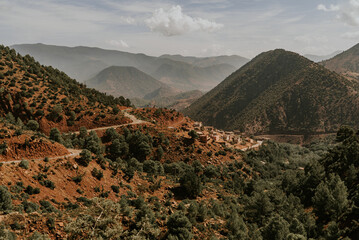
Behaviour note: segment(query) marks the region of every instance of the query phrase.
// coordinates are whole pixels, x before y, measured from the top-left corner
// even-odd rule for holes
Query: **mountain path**
[[[87,132],[105,130],[112,128],[116,129],[117,128],[131,125],[148,124],[152,124],[152,123],[138,119],[137,117],[131,114],[130,114],[125,110],[123,110],[124,116],[127,117],[133,121],[130,123],[123,124],[110,126],[97,128],[87,130]],[[67,149],[70,153],[66,155],[51,157],[49,157],[49,160],[55,160],[63,158],[75,157],[79,156],[82,150],[74,149]],[[34,158],[26,159],[24,158],[20,160],[6,161],[0,162],[4,164],[19,163],[23,160],[32,161],[39,161],[44,160],[44,157],[35,159]],[[75,132],[72,133],[78,134],[81,132],[77,131]]]
[[[110,126],[104,127],[95,128],[91,129],[88,129],[87,132],[96,131],[106,130],[112,128],[116,129],[116,128],[133,125],[146,124],[152,124],[150,122],[138,119],[137,117],[131,114],[129,114],[125,109],[123,112],[125,117],[126,117],[132,120],[132,122],[130,123],[123,124]],[[77,134],[81,133],[78,131],[77,131],[75,132],[71,132]]]

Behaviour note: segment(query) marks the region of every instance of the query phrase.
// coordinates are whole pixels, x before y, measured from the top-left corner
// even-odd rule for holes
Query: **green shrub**
[[[19,167],[26,169],[30,168],[29,167],[29,162],[27,160],[23,160],[19,163]]]
[[[49,201],[44,200],[40,200],[39,202],[41,206],[41,210],[44,212],[48,212],[49,213],[54,212],[58,212],[58,208],[57,210]]]
[[[187,197],[191,198],[195,198],[201,193],[202,189],[202,185],[200,180],[198,176],[192,171],[188,171],[184,173],[184,174],[180,179],[180,186],[183,191]]]
[[[98,180],[102,180],[101,179],[103,176],[103,171],[99,170],[96,168],[94,168],[91,172],[92,176],[98,179]]]
[[[170,216],[167,222],[168,232],[168,239],[188,240],[192,239],[192,236],[191,231],[192,225],[186,216],[181,212],[176,212]]]
[[[27,126],[27,128],[33,131],[35,131],[39,129],[39,123],[37,121],[33,120],[29,120],[26,126]]]
[[[12,207],[11,193],[9,192],[7,187],[3,186],[0,186],[0,211],[3,211],[10,210]]]
[[[40,189],[38,188],[33,188],[33,187],[29,185],[25,188],[24,192],[30,195],[37,194],[41,193],[40,192]]]
[[[92,156],[90,151],[86,149],[84,149],[80,154],[80,158],[77,158],[76,161],[81,165],[85,167],[87,167],[92,159]]]
[[[120,189],[119,186],[113,185],[112,184],[111,189],[114,191],[112,192],[119,193],[120,192],[119,189]]]
[[[44,181],[40,181],[40,184],[44,186],[53,190],[54,188],[55,190],[55,186],[54,182],[53,182],[50,180],[42,180]]]

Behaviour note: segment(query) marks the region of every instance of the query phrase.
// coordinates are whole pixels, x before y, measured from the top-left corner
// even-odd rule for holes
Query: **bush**
[[[39,233],[39,232],[36,231],[27,239],[32,240],[49,240],[51,239],[47,236],[49,235]]]
[[[98,179],[99,180],[101,180],[102,176],[103,178],[103,173],[102,171],[97,169],[98,168],[94,168],[91,172],[92,176]]]
[[[81,157],[75,160],[79,163],[79,164],[85,167],[87,167],[92,159],[92,156],[90,151],[86,149],[84,149],[80,154]]]
[[[24,211],[27,213],[31,213],[38,210],[39,208],[39,206],[35,203],[30,202],[26,201],[24,201],[23,203],[22,201],[23,208],[24,206]]]
[[[1,155],[5,153],[6,153],[8,146],[7,142],[4,142],[0,144],[0,153]]]
[[[37,121],[33,120],[29,120],[26,126],[27,126],[27,128],[33,131],[35,131],[39,129],[39,123]]]
[[[50,180],[42,180],[44,181],[40,181],[40,184],[46,187],[51,189],[51,190],[55,189],[55,184]]]
[[[51,213],[52,212],[58,212],[58,210],[49,202],[45,200],[40,200],[39,202],[41,206],[41,210],[45,212]]]
[[[23,160],[19,163],[19,167],[26,169],[30,168],[29,167],[29,162],[27,160]]]
[[[0,211],[3,211],[10,210],[12,207],[11,193],[8,191],[7,187],[3,186],[0,186]]]
[[[184,174],[180,179],[180,186],[187,197],[191,198],[195,198],[201,193],[202,189],[201,182],[199,178],[194,172],[195,171],[188,171],[184,173]]]
[[[186,216],[181,212],[176,212],[170,216],[167,222],[168,232],[168,239],[188,240],[193,238],[192,237],[191,231],[192,225]]]
[[[113,185],[112,184],[111,189],[114,191],[112,192],[119,193],[119,186]]]
[[[193,139],[195,139],[199,137],[196,131],[192,130],[188,132],[188,135]]]
[[[63,143],[63,139],[61,135],[61,132],[56,128],[52,128],[50,131],[50,139],[54,141],[58,142],[62,144]]]
[[[40,189],[38,188],[33,188],[33,187],[29,185],[25,188],[24,192],[30,195],[37,194],[41,193],[40,192]]]

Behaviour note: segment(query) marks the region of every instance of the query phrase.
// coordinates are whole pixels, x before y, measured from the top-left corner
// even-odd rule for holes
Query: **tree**
[[[92,159],[92,156],[90,151],[86,149],[85,149],[80,153],[80,157],[81,158],[77,159],[77,162],[83,166],[87,167]]]
[[[234,212],[227,221],[226,227],[230,232],[232,239],[244,239],[248,238],[248,229],[245,223],[244,222],[242,217],[241,216],[240,218],[236,212]]]
[[[6,186],[0,186],[0,211],[4,211],[9,210],[12,208],[12,204],[11,195]]]
[[[103,153],[104,148],[102,144],[101,139],[100,139],[95,131],[91,131],[89,135],[85,138],[84,146],[83,147],[98,155]]]
[[[184,192],[187,197],[191,198],[195,198],[201,193],[202,189],[202,185],[200,179],[194,172],[195,171],[186,171],[182,177],[180,179],[180,186]]]
[[[56,121],[61,115],[63,109],[62,109],[61,105],[55,105],[50,113],[49,112],[48,118],[53,121]]]
[[[120,135],[118,133],[114,128],[110,128],[108,129],[107,129],[103,137],[104,142],[110,142],[114,141],[114,140],[119,138]]]
[[[170,216],[167,222],[168,234],[168,235],[167,239],[172,240],[187,240],[192,239],[192,236],[191,231],[192,225],[186,216],[181,212],[176,212]]]
[[[111,156],[112,159],[115,159],[119,157],[127,155],[129,152],[129,147],[127,143],[119,139],[115,139],[109,147],[109,152]]]
[[[263,239],[270,240],[286,240],[290,232],[289,231],[289,224],[285,219],[278,215],[274,215],[276,216],[271,217],[268,223],[263,229]]]
[[[35,131],[39,129],[39,123],[37,121],[33,120],[29,120],[26,126],[27,126],[27,128],[33,131]]]
[[[61,135],[61,132],[56,128],[52,128],[50,131],[50,139],[54,141],[58,142],[62,144],[64,140],[63,139]]]
[[[355,134],[354,130],[348,126],[342,126],[338,131],[336,137],[336,141],[341,142],[342,142],[347,139],[354,136]]]
[[[189,136],[193,139],[195,139],[199,137],[196,131],[194,130],[190,130],[188,133]]]
[[[159,162],[162,158],[164,153],[164,151],[161,145],[160,145],[157,150],[157,160],[159,160]]]
[[[316,189],[314,197],[312,199],[315,210],[318,216],[325,218],[329,217],[333,220],[336,220],[344,211],[348,205],[348,201],[347,196],[348,198],[347,188],[343,182],[338,175],[331,174],[328,179],[320,183]]]

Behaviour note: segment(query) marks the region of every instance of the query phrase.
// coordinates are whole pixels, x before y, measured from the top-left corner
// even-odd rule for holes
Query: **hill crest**
[[[330,71],[298,54],[280,49],[276,49],[259,55],[250,62],[232,74],[216,87],[192,104],[185,112],[194,119],[203,121],[210,125],[230,130],[237,129],[251,133],[309,133],[334,132],[343,124],[356,125],[356,120],[359,116],[359,111],[353,106],[359,106],[357,89],[351,82],[337,74]]]

